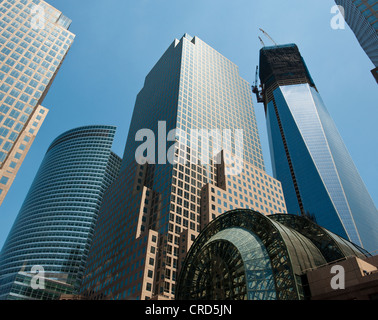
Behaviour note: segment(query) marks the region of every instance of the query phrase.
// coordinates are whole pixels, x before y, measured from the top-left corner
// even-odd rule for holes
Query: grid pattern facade
[[[201,224],[203,228],[214,219],[225,212],[238,208],[252,209],[267,215],[279,213],[286,213],[286,206],[281,185],[279,181],[267,175],[265,171],[259,169],[247,163],[243,162],[243,171],[239,174],[226,174],[225,165],[227,160],[223,160],[217,169],[218,179],[216,184],[207,184],[202,188],[201,203],[202,220]]]
[[[22,271],[18,273],[4,279],[4,281],[0,281],[8,284],[7,288],[8,295],[5,297],[9,300],[59,300],[62,295],[68,294],[72,294],[74,290],[73,286],[67,283],[62,281],[62,279],[53,279],[46,277],[44,277],[38,281],[44,281],[44,290],[36,290],[32,288],[31,284],[35,275]],[[4,294],[1,298],[5,298]]]
[[[59,11],[43,1],[35,0],[5,0],[0,2],[0,206],[3,201],[11,185],[47,114],[48,110],[41,105],[74,39],[74,35],[67,30],[71,22]],[[38,19],[38,14],[42,14],[44,11],[44,21]]]
[[[378,212],[363,182],[321,97],[313,83],[303,83],[303,78],[298,78],[297,85],[292,78],[286,85],[283,79],[277,84],[274,77],[270,79],[270,84],[265,86],[265,104],[274,175],[282,183],[288,212],[299,214],[311,214],[320,225],[372,252],[377,250],[378,238]],[[279,63],[280,59],[286,60],[284,49],[293,50],[287,47],[277,49],[273,47],[262,49],[261,55],[265,55],[265,51],[269,51],[272,58],[261,65],[262,70],[272,68],[268,65]],[[302,59],[295,59],[300,63],[304,63]]]
[[[346,21],[354,33],[360,44],[375,66],[378,67],[378,0],[335,0],[336,4],[341,5],[344,9]]]
[[[243,129],[244,133],[243,147],[235,141],[229,152],[236,155],[241,154],[245,161],[262,170],[265,168],[257,125],[252,102],[252,95],[249,83],[240,77],[238,67],[230,61],[197,37],[192,38],[183,38],[183,53],[180,77],[180,94],[178,104],[177,127],[190,136],[192,129],[232,129],[232,136],[236,135],[234,129]],[[209,147],[209,151],[212,155],[215,150],[220,150],[228,141],[220,141],[223,145],[217,144],[218,140]],[[190,148],[198,150],[198,156],[201,156],[201,148],[194,143]],[[210,170],[210,180],[214,181],[214,172]]]
[[[201,190],[201,201],[200,199],[201,219],[200,226],[202,231],[212,221],[226,212],[238,208],[252,209],[265,215],[270,215],[280,213],[287,213],[281,183],[275,179],[266,174],[266,172],[238,159],[223,150],[221,156],[221,163],[217,165],[217,180],[216,184],[209,183],[204,185]],[[179,272],[186,255],[199,233],[192,228],[189,228],[182,231],[180,237],[179,260],[179,264],[178,268]],[[236,174],[234,166],[229,165],[231,158],[236,159],[236,166],[242,167],[239,174]],[[176,222],[181,222],[181,217],[176,216]]]
[[[10,280],[20,271],[29,272],[33,266],[42,266],[48,278],[62,281],[71,286],[73,291],[78,289],[81,281],[99,210],[103,195],[108,186],[113,182],[119,172],[121,159],[111,151],[115,128],[110,126],[88,126],[71,130],[59,136],[50,146],[48,150],[2,250],[0,257],[0,297],[11,299],[15,297],[20,297],[20,293],[9,291],[16,288]],[[29,294],[36,294],[29,290]]]
[[[183,232],[199,234],[201,219],[201,190],[204,185],[210,183],[217,184],[217,166],[212,157],[221,146],[220,142],[214,138],[208,149],[196,139],[191,140],[189,145],[184,141],[188,137],[192,137],[192,130],[230,129],[235,136],[235,129],[244,129],[244,149],[241,143],[228,141],[234,154],[241,153],[245,160],[261,170],[265,170],[249,84],[241,78],[235,65],[197,37],[193,38],[187,34],[179,40],[175,40],[147,76],[142,90],[138,95],[131,123],[120,176],[109,189],[102,206],[81,292],[93,299],[173,299],[175,293],[181,236]],[[135,160],[135,151],[140,144],[135,138],[139,129],[148,128],[158,137],[158,120],[165,121],[165,130],[179,129],[172,142],[176,141],[174,152],[177,164],[156,164],[156,158],[143,165],[137,164]],[[198,160],[208,152],[210,161],[205,164]]]

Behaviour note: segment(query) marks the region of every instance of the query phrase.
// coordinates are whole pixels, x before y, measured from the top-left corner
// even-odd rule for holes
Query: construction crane
[[[258,85],[258,72],[259,68],[257,65],[256,69],[255,80],[253,87],[252,85],[252,91],[256,96],[258,104],[259,103],[264,103],[264,87]],[[278,44],[272,39],[268,33],[263,30],[264,29],[259,28],[260,31],[273,42],[275,46],[278,46]],[[260,36],[258,36],[259,39],[263,47],[265,47],[265,43],[264,42]]]
[[[255,81],[253,86],[252,87],[252,92],[256,95],[257,101],[258,103],[262,103],[264,102],[263,93],[260,89],[258,85],[258,72],[259,68],[260,67],[256,66]]]
[[[252,87],[257,88],[258,78],[258,72],[259,68],[260,67],[256,66],[255,79],[254,86]]]
[[[263,47],[265,47],[265,44],[261,37],[260,36],[258,37]]]
[[[276,46],[278,45],[270,36],[267,32],[266,33],[263,29],[259,28],[260,31],[272,41],[275,45]],[[261,42],[264,44],[260,37],[259,37]]]

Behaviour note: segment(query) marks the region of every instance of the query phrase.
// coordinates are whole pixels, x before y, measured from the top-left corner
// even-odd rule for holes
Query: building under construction
[[[264,47],[260,50],[260,74],[261,88],[254,87],[253,91],[257,93],[258,101],[263,102],[266,116],[274,177],[282,183],[288,212],[294,214],[309,215],[315,218],[317,223],[331,231],[372,252],[378,250],[378,212],[372,199],[353,162],[333,120],[330,115],[317,89],[303,58],[295,44]]]
[[[294,44],[289,44],[285,45],[279,45],[264,47],[260,50],[260,70],[259,75],[261,83],[261,91],[257,89],[256,83],[253,92],[257,94],[259,102],[269,103],[273,99],[272,92],[279,86],[308,83],[308,84],[316,89],[315,84],[299,51],[298,47]]]

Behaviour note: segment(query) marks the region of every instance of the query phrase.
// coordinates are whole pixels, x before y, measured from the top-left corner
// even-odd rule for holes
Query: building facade
[[[0,255],[0,299],[59,299],[60,294],[71,294],[76,293],[80,285],[98,214],[103,195],[105,191],[119,173],[121,159],[111,151],[116,127],[97,125],[77,128],[66,132],[55,139],[48,149],[38,172],[9,234]],[[44,273],[45,290],[33,290],[31,286],[33,275],[32,268],[36,266],[42,266]]]
[[[318,91],[302,57],[296,45],[290,44],[279,46],[262,48],[260,54],[260,78],[262,85],[262,98],[265,106],[274,177],[282,183],[288,212],[294,214],[309,214],[315,216],[317,223],[335,233],[372,252],[378,250],[378,213],[374,203],[367,190]]]
[[[42,124],[49,110],[41,105],[60,67],[72,44],[75,36],[68,29],[72,21],[66,17],[59,11],[45,2],[37,0],[8,0],[0,2],[0,142],[0,207],[18,171]]]
[[[230,211],[220,216],[213,221],[201,232],[188,253],[179,276],[176,299],[181,300],[301,300],[310,298],[309,286],[307,275],[308,271],[336,261],[342,261],[351,256],[363,259],[370,257],[369,253],[350,242],[319,226],[306,217],[287,214],[264,215],[253,210],[239,209]]]
[[[371,257],[361,258],[355,256],[349,257],[343,261],[339,261],[306,271],[306,275],[308,286],[309,296],[311,300],[378,300],[378,255],[376,255]],[[335,275],[335,271],[331,269],[336,266],[339,273],[341,269],[344,280],[343,285],[339,284],[339,289],[335,290],[331,284],[333,283],[332,279]]]
[[[143,89],[138,94],[130,127],[120,175],[107,192],[102,205],[81,291],[83,295],[91,299],[173,299],[175,295],[179,258],[183,257],[193,238],[200,232],[203,215],[201,205],[202,188],[207,185],[221,186],[218,170],[220,152],[224,149],[235,157],[230,165],[235,169],[236,157],[257,170],[258,177],[265,169],[252,101],[250,86],[239,74],[238,67],[200,39],[186,34],[173,42],[146,77]],[[251,179],[248,188],[246,183],[250,177],[239,178],[241,183],[235,182],[235,192],[243,194],[242,202],[246,205],[250,204],[249,192],[253,192]],[[207,221],[224,210],[224,200],[221,205],[207,212]],[[275,212],[272,198],[268,203],[262,202],[264,213]],[[278,210],[286,208],[277,188],[275,197]],[[142,152],[138,152],[139,148],[147,143],[146,138],[153,142]],[[272,179],[267,188],[274,190]],[[184,247],[179,244],[190,238]],[[266,194],[264,200],[274,195]],[[235,207],[242,206],[234,202]]]
[[[265,215],[270,215],[278,213],[287,213],[286,205],[283,196],[282,186],[280,182],[267,174],[264,170],[259,169],[250,164],[222,151],[221,158],[221,162],[216,166],[217,176],[216,184],[209,183],[204,185],[201,190],[200,208],[201,212],[200,230],[204,230],[209,223],[221,215],[228,211],[239,208],[251,209],[259,212]],[[199,233],[189,228],[183,230],[180,239],[178,270],[179,274],[186,255]],[[239,174],[232,173],[233,167],[229,167],[230,172],[227,171],[227,164],[231,158],[236,159],[236,163],[242,165],[242,169]]]
[[[378,1],[374,0],[335,0],[336,4],[343,7],[344,15],[346,21],[354,33],[361,46],[375,66],[372,72],[378,83]]]

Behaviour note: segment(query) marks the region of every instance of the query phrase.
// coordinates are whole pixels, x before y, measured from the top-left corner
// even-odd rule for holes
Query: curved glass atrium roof
[[[180,300],[296,300],[304,298],[302,276],[305,271],[350,256],[365,258],[369,253],[350,242],[338,236],[319,226],[307,218],[295,215],[281,214],[266,216],[252,210],[244,209],[238,209],[226,213],[218,217],[203,230],[194,243],[187,255],[180,272],[176,298]]]

